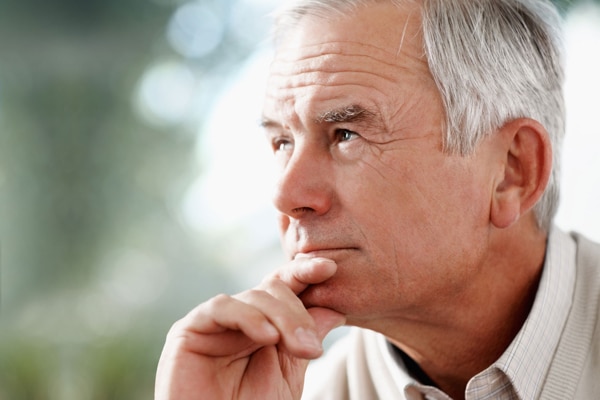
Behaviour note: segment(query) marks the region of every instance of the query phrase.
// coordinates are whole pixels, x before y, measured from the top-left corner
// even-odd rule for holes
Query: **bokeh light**
[[[183,3],[175,12],[168,25],[167,33],[167,37],[173,48],[185,57],[194,58],[200,58],[212,52],[221,43],[225,29],[223,18],[219,18],[210,6],[210,5],[200,1]]]
[[[145,120],[151,123],[173,125],[185,122],[190,116],[195,98],[198,92],[198,82],[192,69],[182,62],[164,61],[149,67],[141,78],[134,102],[139,113]]]

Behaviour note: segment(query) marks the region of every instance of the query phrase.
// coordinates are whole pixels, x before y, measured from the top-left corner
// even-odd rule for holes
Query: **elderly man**
[[[562,69],[557,41],[558,16],[549,2],[541,0],[299,0],[279,12],[276,27],[277,49],[271,72],[262,121],[280,173],[275,195],[283,246],[289,261],[258,287],[233,296],[220,295],[198,306],[171,328],[158,366],[156,399],[402,399],[585,399],[600,398],[600,247],[575,234],[565,234],[552,225],[558,195],[557,155],[563,133]],[[306,371],[309,360],[322,355],[321,341],[332,328],[345,324],[356,328]]]

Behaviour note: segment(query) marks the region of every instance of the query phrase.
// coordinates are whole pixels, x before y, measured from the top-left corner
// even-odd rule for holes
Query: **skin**
[[[467,381],[496,360],[510,343],[527,317],[537,288],[545,252],[546,233],[537,228],[531,209],[545,189],[551,169],[551,148],[544,127],[526,117],[510,121],[479,144],[473,154],[467,157],[445,153],[442,141],[444,109],[423,55],[418,4],[411,3],[400,8],[381,2],[325,24],[318,17],[305,17],[280,45],[274,61],[264,109],[264,125],[280,174],[274,197],[279,216],[282,244],[290,261],[256,288],[231,297],[222,295],[203,303],[171,328],[157,373],[157,399],[193,399],[212,394],[211,398],[299,398],[307,360],[321,355],[320,343],[329,330],[344,323],[378,331],[412,357],[437,386],[456,399],[463,398]]]

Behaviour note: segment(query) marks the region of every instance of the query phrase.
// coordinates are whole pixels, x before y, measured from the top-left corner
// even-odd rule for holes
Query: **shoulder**
[[[578,233],[573,232],[569,235],[573,238],[577,245],[577,261],[578,265],[582,265],[591,267],[592,271],[600,272],[600,244],[593,241]]]
[[[561,341],[555,355],[553,365],[547,378],[547,382],[543,398],[574,398],[578,399],[591,398],[600,398],[600,349],[600,244],[594,242],[579,233],[571,233],[567,234],[560,232],[563,237],[560,243],[565,243],[570,240],[575,244],[575,286],[567,324],[561,335]]]

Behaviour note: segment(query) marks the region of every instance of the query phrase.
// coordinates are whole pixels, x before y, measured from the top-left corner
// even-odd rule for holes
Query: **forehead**
[[[304,16],[285,36],[278,47],[271,71],[268,87],[265,109],[276,108],[283,110],[286,104],[289,114],[297,113],[301,103],[310,108],[318,105],[324,109],[311,110],[314,115],[341,105],[374,102],[369,94],[375,93],[380,98],[393,93],[399,94],[404,90],[414,90],[414,82],[430,85],[432,81],[423,50],[420,7],[414,2],[408,2],[402,6],[396,6],[388,2],[383,2],[361,7],[344,15],[332,14],[328,17]],[[366,108],[372,108],[373,104],[361,104]]]

